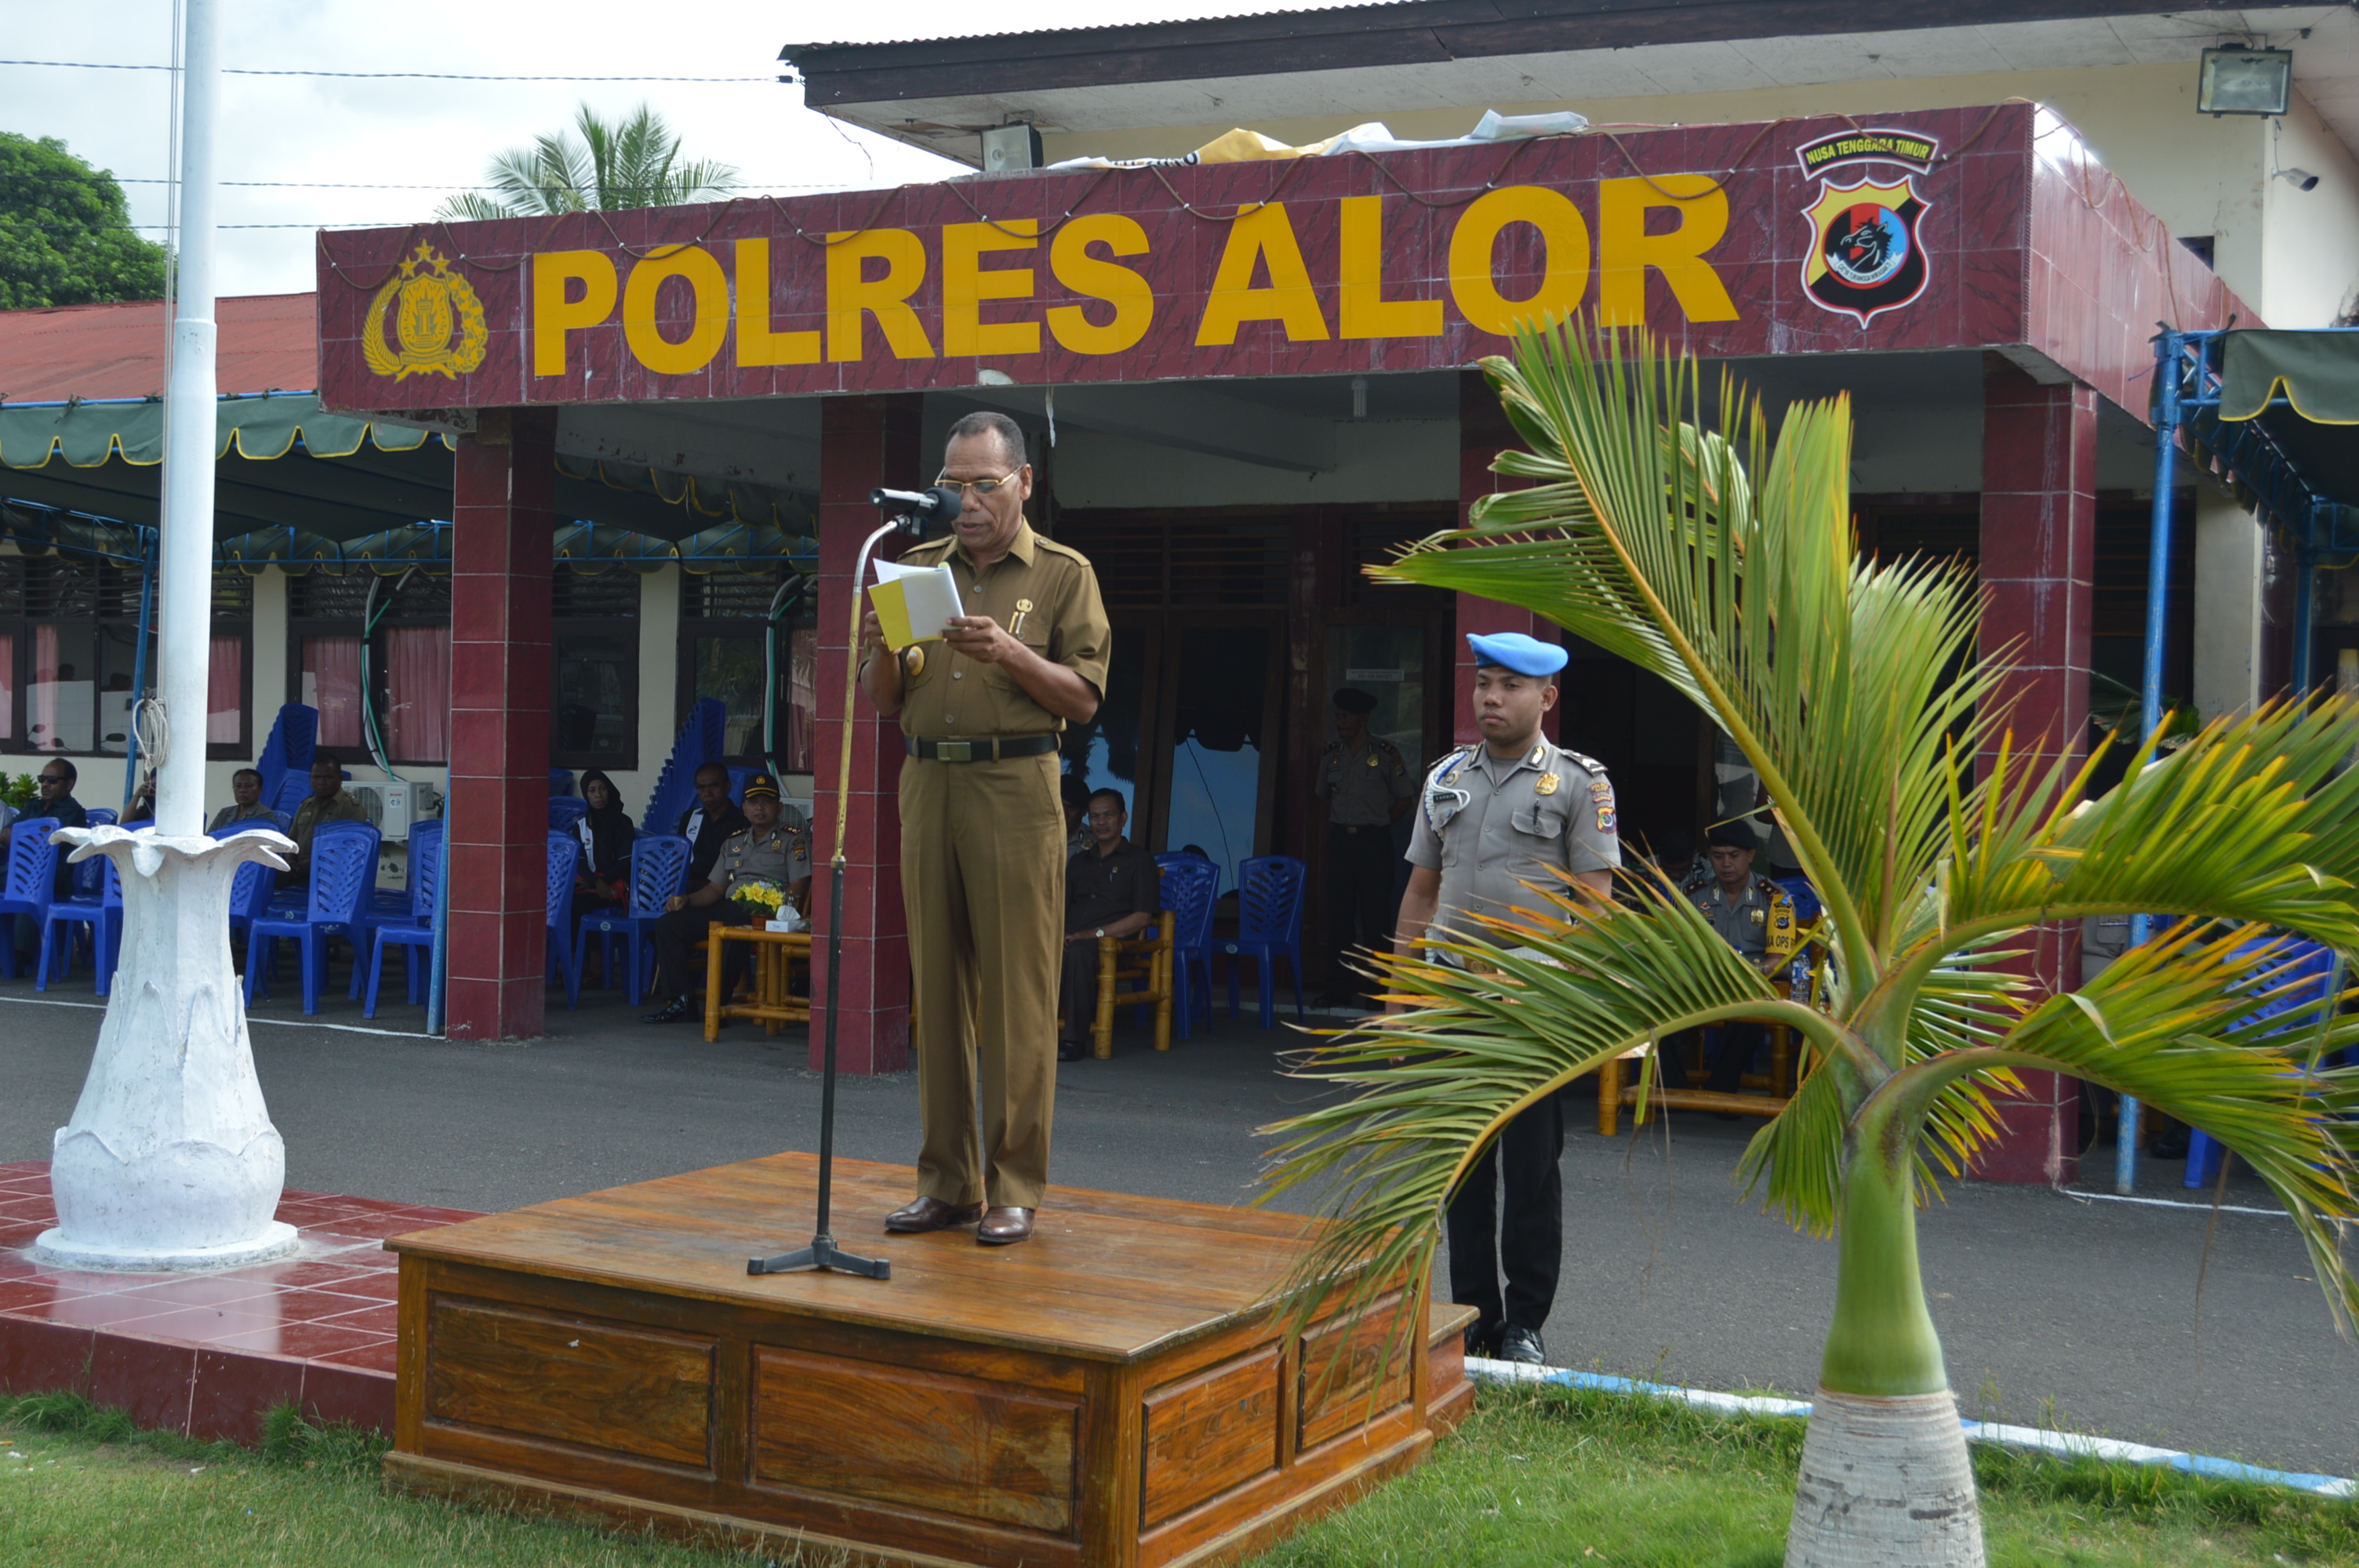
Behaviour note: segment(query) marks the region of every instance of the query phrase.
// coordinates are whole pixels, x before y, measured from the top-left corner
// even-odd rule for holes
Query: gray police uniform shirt
[[[1340,738],[1330,742],[1321,757],[1315,787],[1315,796],[1329,803],[1329,821],[1336,826],[1385,827],[1392,823],[1392,803],[1415,796],[1419,784],[1397,748],[1388,741],[1370,736],[1355,756]]]
[[[1752,876],[1737,903],[1730,905],[1715,875],[1708,866],[1687,880],[1681,890],[1723,940],[1759,968],[1766,957],[1773,905],[1782,891],[1772,880],[1757,875]]]
[[[1410,864],[1440,871],[1435,933],[1445,927],[1471,938],[1483,936],[1466,914],[1509,915],[1517,910],[1550,912],[1523,883],[1552,888],[1560,885],[1554,871],[1584,872],[1614,870],[1622,864],[1614,790],[1602,763],[1539,739],[1519,758],[1500,759],[1481,745],[1459,748],[1439,760],[1428,774],[1408,854]]]
[[[710,880],[727,890],[739,881],[768,881],[783,890],[811,875],[810,843],[809,832],[798,832],[782,822],[766,830],[750,827],[727,838],[720,851]]]

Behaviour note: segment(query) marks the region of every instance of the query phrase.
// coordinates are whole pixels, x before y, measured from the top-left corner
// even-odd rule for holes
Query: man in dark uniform
[[[651,1023],[669,1022],[697,1015],[690,1000],[697,967],[692,950],[712,923],[736,926],[772,917],[769,908],[728,896],[741,883],[766,883],[787,893],[799,887],[807,891],[811,873],[809,835],[796,833],[780,821],[780,793],[774,776],[757,773],[748,780],[745,792],[745,827],[729,838],[718,851],[709,878],[686,893],[672,896],[648,933],[658,960],[654,993],[669,1000],[662,1010],[646,1018]]]
[[[943,637],[889,651],[873,610],[864,621],[861,684],[878,713],[898,716],[907,752],[899,777],[903,901],[909,925],[922,1131],[918,1198],[886,1219],[889,1232],[919,1234],[976,1222],[979,1243],[1002,1246],[1028,1239],[1047,1180],[1055,1082],[1056,1004],[1065,905],[1066,830],[1059,794],[1060,730],[1095,717],[1103,693],[1112,633],[1093,571],[1082,554],[1035,534],[1022,514],[1033,484],[1022,429],[1005,415],[977,411],[951,424],[938,483],[958,490],[962,504],[949,539],[921,543],[902,554],[903,566],[949,566],[965,613],[949,620]]]
[[[1104,788],[1089,796],[1084,823],[1093,840],[1091,848],[1071,858],[1066,873],[1066,929],[1060,990],[1063,1028],[1058,1051],[1059,1061],[1079,1061],[1092,1054],[1087,1041],[1096,1019],[1101,938],[1129,939],[1151,925],[1161,909],[1160,872],[1153,856],[1124,837],[1128,815],[1118,792]]]
[[[1752,873],[1759,839],[1750,827],[1740,821],[1715,826],[1707,835],[1707,867],[1690,875],[1680,889],[1724,941],[1767,974],[1791,954],[1795,929],[1794,910],[1789,897],[1770,879]],[[1720,1046],[1706,1087],[1716,1092],[1736,1093],[1767,1037],[1766,1025],[1738,1021],[1718,1026]],[[1671,1087],[1684,1084],[1687,1041],[1673,1040],[1663,1046],[1679,1070]]]
[[[1388,741],[1369,736],[1367,719],[1377,701],[1369,692],[1346,687],[1333,693],[1335,738],[1320,759],[1314,790],[1327,808],[1325,891],[1331,967],[1326,999],[1331,1005],[1351,1005],[1362,985],[1346,967],[1352,947],[1379,948],[1390,940],[1396,907],[1394,894],[1397,864],[1392,826],[1413,808],[1418,784],[1398,750]]]
[[[749,819],[730,798],[730,772],[724,764],[711,762],[698,768],[695,777],[695,804],[681,815],[676,831],[691,841],[691,857],[682,892],[693,893],[706,884],[723,844],[748,827]]]
[[[38,796],[0,834],[0,856],[5,856],[16,824],[41,820],[55,827],[87,827],[87,812],[72,793],[79,777],[75,764],[62,757],[46,758],[37,777]],[[28,961],[38,951],[41,934],[32,916],[19,915],[14,918],[12,936],[19,955]],[[53,874],[53,896],[60,900],[71,896],[75,869],[68,860],[65,846],[60,846]]]
[[[1560,871],[1600,900],[1611,897],[1613,872],[1621,863],[1614,796],[1602,763],[1554,745],[1539,733],[1542,718],[1557,702],[1556,673],[1568,662],[1565,650],[1516,633],[1468,637],[1477,663],[1474,705],[1483,744],[1461,748],[1440,759],[1428,774],[1408,857],[1414,870],[1401,904],[1395,951],[1411,955],[1430,939],[1463,944],[1500,940],[1472,916],[1560,915],[1524,884],[1557,888]],[[1452,1301],[1477,1307],[1478,1321],[1466,1336],[1469,1352],[1538,1365],[1546,1359],[1542,1333],[1557,1287],[1561,1245],[1562,1112],[1559,1096],[1550,1096],[1515,1117],[1468,1173],[1446,1213]]]

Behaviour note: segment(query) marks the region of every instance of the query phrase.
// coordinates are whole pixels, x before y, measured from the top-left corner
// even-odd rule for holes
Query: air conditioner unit
[[[347,783],[344,789],[364,805],[370,823],[377,827],[384,840],[406,841],[417,810],[419,786],[408,782]]]

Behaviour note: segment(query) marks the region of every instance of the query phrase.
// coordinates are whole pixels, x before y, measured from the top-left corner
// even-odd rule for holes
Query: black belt
[[[907,754],[922,759],[951,762],[979,762],[1038,755],[1058,750],[1060,737],[1048,734],[995,740],[951,741],[926,741],[904,737]]]

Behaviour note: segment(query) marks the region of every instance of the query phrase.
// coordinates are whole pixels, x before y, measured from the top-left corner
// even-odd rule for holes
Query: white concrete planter
[[[51,1182],[59,1225],[38,1238],[33,1256],[50,1266],[84,1270],[163,1271],[237,1266],[290,1253],[299,1245],[294,1228],[274,1219],[284,1179],[284,1144],[270,1121],[255,1074],[239,984],[233,969],[228,928],[229,892],[238,866],[253,860],[281,871],[291,839],[263,830],[220,841],[103,826],[57,832],[76,862],[102,853],[118,863],[125,906],[124,946],[90,1074],[71,1121],[55,1134]]]

